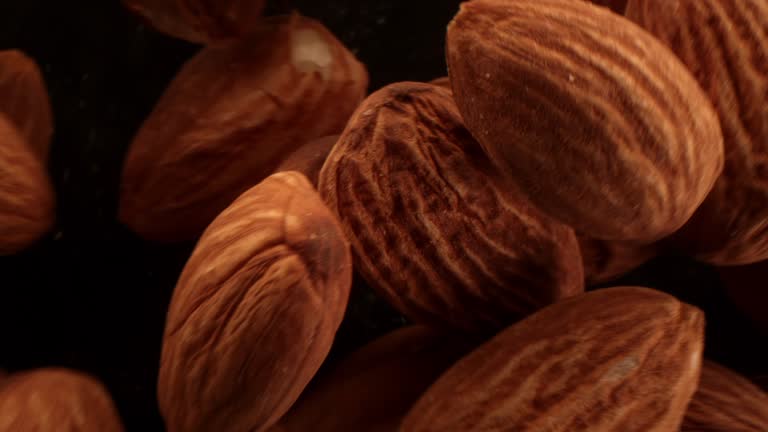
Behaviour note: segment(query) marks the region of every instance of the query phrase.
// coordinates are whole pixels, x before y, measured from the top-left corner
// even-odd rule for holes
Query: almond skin
[[[319,22],[295,15],[268,19],[247,40],[205,48],[182,68],[139,131],[129,150],[123,172],[120,202],[120,219],[143,238],[158,242],[178,242],[196,239],[210,222],[239,195],[271,174],[286,156],[310,140],[341,132],[351,114],[363,98],[367,84],[367,74],[363,65]]]
[[[394,331],[375,340],[342,360],[312,385],[272,432],[334,432],[347,431],[394,432],[402,418],[417,399],[444,371],[469,350],[470,344],[458,341],[454,334],[438,332],[423,326],[408,326]],[[342,415],[338,411],[341,406],[344,410]]]
[[[298,171],[305,175],[310,181],[314,187],[317,187],[320,171],[331,150],[338,140],[339,135],[331,135],[310,141],[300,147],[289,155],[283,160],[275,171],[277,172],[286,171]]]
[[[52,227],[54,220],[54,196],[49,178],[41,162],[32,152],[17,129],[6,116],[0,113],[0,256],[18,253],[35,243]]]
[[[149,25],[162,32],[174,37],[197,43],[204,44],[243,37],[252,31],[261,19],[266,0],[123,0],[123,4],[134,13],[145,19]]]
[[[690,69],[715,106],[722,126],[725,150],[725,168],[708,197],[686,225],[674,236],[672,244],[678,249],[703,261],[719,265],[741,265],[768,259],[768,142],[768,32],[764,29],[768,18],[768,4],[763,0],[633,0],[628,3],[627,17],[638,23],[671,48]]]
[[[166,322],[158,384],[159,406],[169,432],[257,432],[267,430],[290,408],[326,357],[346,308],[351,282],[351,259],[348,245],[337,222],[305,177],[298,172],[285,172],[272,175],[242,195],[208,227],[186,265],[173,294]]]
[[[447,30],[447,58],[452,89],[467,126],[489,155],[541,210],[573,227],[577,231],[598,239],[650,243],[674,232],[687,221],[711,189],[724,164],[722,137],[715,111],[697,82],[670,50],[637,25],[606,9],[581,0],[477,0],[464,3]]]
[[[412,408],[400,428],[401,432],[453,431],[522,432],[616,432],[678,432],[687,405],[696,388],[700,373],[704,320],[702,312],[660,292],[640,287],[620,287],[593,291],[550,306],[505,330],[458,362],[437,380]]]
[[[583,263],[586,286],[591,286],[610,282],[636,269],[657,255],[659,246],[655,243],[649,245],[624,242],[600,240],[576,233],[580,247]]]
[[[744,377],[716,363],[707,360],[703,362],[699,386],[689,405],[680,432],[763,432],[768,431],[768,395]]]
[[[53,132],[53,118],[47,89],[41,72],[36,62],[22,52],[17,50],[0,51],[0,113],[4,114],[18,130],[32,151],[43,164],[47,164],[51,139]]]
[[[323,167],[318,188],[325,202],[338,216],[351,243],[356,268],[371,287],[414,322],[469,332],[494,332],[548,304],[583,291],[582,265],[574,230],[543,215],[498,173],[466,128],[448,89],[424,83],[404,82],[387,86],[369,96],[356,111]]]
[[[119,415],[111,398],[105,387],[95,378],[76,371],[59,368],[44,368],[10,375],[0,383],[0,432],[46,432],[50,431],[85,432],[120,432],[124,431]]]

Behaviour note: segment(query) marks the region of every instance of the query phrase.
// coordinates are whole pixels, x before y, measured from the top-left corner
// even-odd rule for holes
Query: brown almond
[[[288,17],[270,18],[245,40],[205,48],[182,68],[139,131],[129,150],[123,172],[120,202],[120,219],[143,238],[160,243],[194,240],[216,216],[239,195],[271,174],[286,156],[310,140],[341,132],[351,114],[363,98],[367,84],[367,74],[363,65],[319,22],[295,14]]]
[[[715,106],[722,126],[725,150],[725,169],[707,198],[691,219],[673,239],[673,246],[703,261],[719,265],[747,264],[768,259],[768,138],[768,32],[765,27],[768,20],[768,4],[763,0],[631,0],[627,8],[627,17],[638,23],[672,49],[690,69]]]
[[[401,432],[455,431],[520,432],[678,432],[687,405],[695,390],[699,377],[703,344],[703,313],[661,292],[639,287],[620,287],[594,291],[551,305],[505,330],[455,364],[431,386],[409,412],[400,428]]]
[[[718,119],[710,101],[685,66],[671,51],[645,30],[607,9],[583,1],[561,0],[477,0],[464,3],[447,30],[447,58],[453,92],[467,126],[490,156],[538,208],[584,234],[599,239],[650,243],[674,232],[687,221],[711,189],[723,166],[723,144]]]
[[[583,291],[582,265],[574,230],[543,215],[499,175],[478,144],[464,127],[461,117],[448,89],[424,83],[404,82],[387,86],[369,96],[355,112],[322,169],[318,189],[326,203],[338,216],[351,243],[356,268],[367,282],[402,313],[415,322],[472,332],[496,331],[548,304]]]
[[[302,173],[309,179],[313,186],[317,187],[320,171],[331,150],[338,140],[339,135],[331,135],[310,141],[300,147],[282,160],[275,172],[288,171],[297,171]]]
[[[272,426],[294,403],[326,357],[345,311],[351,283],[351,259],[348,245],[337,222],[305,177],[298,172],[285,172],[272,175],[242,195],[213,221],[203,235],[186,265],[173,294],[166,322],[158,384],[159,406],[169,432],[261,432]]]

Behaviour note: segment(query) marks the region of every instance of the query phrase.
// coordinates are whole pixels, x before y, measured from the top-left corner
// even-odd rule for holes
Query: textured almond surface
[[[768,3],[764,0],[633,0],[628,3],[627,17],[637,22],[670,47],[691,70],[716,107],[722,127],[725,149],[725,168],[707,199],[675,239],[678,246],[688,253],[702,260],[721,265],[745,264],[768,259]]]
[[[32,152],[17,129],[11,123],[6,116],[0,113],[0,255],[14,254],[30,246],[38,240],[51,228],[54,218],[54,198],[51,185],[42,163]]]
[[[581,260],[575,235],[571,229],[542,215],[510,185],[503,182],[478,144],[464,127],[449,90],[429,84],[406,82],[387,86],[368,97],[356,111],[322,169],[318,189],[329,207],[338,214],[352,247],[356,268],[368,283],[413,321],[472,331],[495,330],[548,304],[583,291]]]
[[[466,124],[491,157],[540,209],[573,227],[577,231],[599,239],[650,242],[670,234],[684,224],[710,191],[723,166],[722,136],[715,111],[697,82],[670,50],[638,26],[607,9],[583,1],[563,0],[477,0],[464,3],[447,30],[447,58],[453,91]]]
[[[730,299],[741,311],[747,317],[768,337],[768,289],[766,289],[765,282],[768,278],[768,260],[744,266],[731,266],[717,268],[719,273],[723,288]]]
[[[469,344],[458,341],[455,335],[440,333],[422,326],[408,326],[394,331],[370,343],[336,364],[331,371],[312,384],[308,390],[272,432],[341,432],[345,431],[394,432],[402,418],[414,402],[444,371],[469,350]]]
[[[430,81],[430,84],[441,86],[449,89],[451,88],[450,83],[449,77],[445,76],[446,77],[440,77]]]
[[[144,18],[155,29],[171,36],[193,42],[204,43],[242,37],[254,29],[260,20],[266,1],[262,0],[123,0],[123,4],[133,12]]]
[[[310,140],[341,132],[351,114],[364,96],[367,85],[366,68],[318,22],[295,15],[270,19],[245,41],[206,47],[182,68],[136,136],[129,150],[123,172],[120,207],[120,219],[145,239],[164,242],[191,240],[197,237],[214,218],[240,194],[272,173],[287,155]]]
[[[657,255],[658,251],[658,245],[654,243],[649,245],[614,241],[601,240],[577,234],[577,238],[579,243],[583,262],[585,281],[588,286],[610,282],[634,270]]]
[[[694,392],[700,374],[704,320],[702,312],[666,294],[645,288],[621,287],[593,291],[550,306],[502,332],[454,365],[421,397],[408,414],[400,430],[404,432],[428,431],[455,432],[562,432],[678,432],[687,405]]]
[[[0,383],[0,432],[120,432],[124,430],[116,408],[107,390],[97,379],[75,371],[57,368],[47,368],[13,374]]]
[[[275,171],[298,171],[305,175],[316,188],[319,180],[319,173],[331,150],[338,140],[339,135],[332,135],[310,141],[300,147],[284,159]]]
[[[43,163],[47,163],[51,139],[53,132],[53,121],[48,92],[40,70],[36,62],[25,54],[17,50],[0,51],[0,111],[13,123],[34,153]]]
[[[294,171],[272,175],[242,195],[209,226],[186,265],[174,292],[167,318],[158,385],[159,404],[169,432],[256,432],[265,430],[275,423],[295,401],[327,355],[347,304],[351,282],[351,259],[348,245],[337,222],[304,176]]]
[[[710,361],[704,361],[702,368],[699,386],[689,405],[680,432],[763,432],[768,431],[768,395],[744,377],[722,366]]]

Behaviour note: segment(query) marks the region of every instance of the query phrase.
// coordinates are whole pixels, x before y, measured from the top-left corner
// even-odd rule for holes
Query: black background
[[[65,366],[87,371],[101,378],[111,391],[129,431],[163,430],[156,407],[155,384],[165,312],[174,284],[193,245],[156,246],[141,241],[115,221],[121,163],[134,134],[182,63],[200,49],[196,46],[155,33],[123,9],[117,0],[69,1],[36,0],[0,1],[0,49],[21,49],[40,63],[50,92],[57,123],[49,168],[58,196],[57,225],[50,235],[29,251],[16,256],[0,258],[0,367],[10,371],[46,366]],[[423,1],[304,0],[269,5],[272,13],[295,7],[304,14],[322,20],[369,67],[372,91],[390,82],[406,80],[426,81],[444,75],[443,40],[446,25],[457,9],[459,0]],[[707,355],[750,376],[768,375],[767,340],[741,318],[719,289],[714,269],[680,258],[663,258],[652,262],[620,281],[667,290],[707,311]],[[334,352],[334,357],[404,322],[378,299],[361,283],[357,283]]]

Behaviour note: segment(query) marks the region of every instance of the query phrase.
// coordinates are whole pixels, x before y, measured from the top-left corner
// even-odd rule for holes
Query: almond
[[[689,405],[680,432],[763,432],[768,431],[768,395],[744,377],[712,361],[704,361],[698,388]]]
[[[161,242],[194,240],[216,216],[239,195],[271,174],[286,156],[310,140],[341,132],[351,114],[364,96],[367,85],[367,74],[363,65],[319,22],[295,15],[268,19],[246,40],[205,48],[182,68],[136,136],[129,150],[123,171],[120,206],[120,219],[145,239]]]
[[[402,313],[415,322],[470,332],[496,331],[548,304],[583,291],[582,263],[573,230],[542,215],[510,184],[504,181],[465,127],[448,89],[424,83],[404,82],[387,86],[369,96],[355,112],[322,168],[318,190],[327,204],[338,216],[351,243],[356,268],[367,282]]]
[[[309,179],[313,186],[317,187],[320,171],[331,150],[338,140],[339,135],[331,135],[310,141],[303,145],[283,159],[275,172],[288,171],[297,171],[302,173]]]
[[[447,30],[447,59],[453,92],[467,126],[496,164],[515,182],[538,208],[584,234],[599,239],[650,243],[674,232],[686,222],[711,189],[723,166],[723,145],[718,119],[711,103],[688,70],[670,50],[638,26],[607,9],[583,1],[561,0],[477,0],[464,3]]]
[[[579,242],[583,263],[586,286],[591,286],[610,282],[626,274],[639,267],[657,255],[659,247],[655,242],[649,245],[626,242],[601,240],[577,234],[577,238]]]
[[[422,326],[409,326],[394,331],[379,338],[343,359],[312,385],[272,432],[337,432],[348,431],[393,432],[410,407],[435,379],[470,349],[468,343],[457,341],[455,335],[436,331]],[[339,413],[339,407],[343,407],[343,414]]]
[[[451,88],[450,83],[449,77],[445,76],[446,77],[440,77],[430,81],[430,85],[431,84],[443,87],[449,89]]]
[[[43,164],[47,163],[51,139],[53,132],[53,118],[47,89],[41,72],[36,62],[22,52],[17,50],[0,51],[0,111],[19,131],[26,143]]]
[[[351,282],[351,259],[348,245],[337,222],[305,177],[296,171],[272,175],[242,195],[214,220],[203,235],[186,265],[173,294],[166,322],[158,384],[159,405],[169,432],[257,432],[267,430],[290,408],[326,357],[346,308]]]
[[[50,431],[95,432],[120,432],[124,430],[119,415],[111,398],[105,387],[96,379],[77,371],[59,368],[44,368],[10,375],[0,383],[0,432],[46,432]]]
[[[400,432],[452,431],[567,432],[677,432],[699,378],[703,345],[703,313],[661,292],[639,287],[619,287],[594,291],[551,305],[505,330],[459,361],[436,381],[415,404],[403,422]]]
[[[680,0],[672,2],[664,0],[633,0],[628,3],[627,17],[640,24],[672,49],[690,69],[717,109],[724,137],[725,153],[725,169],[705,201],[682,230],[674,237],[673,246],[703,261],[719,265],[747,264],[768,259],[768,130],[768,33],[765,28],[768,17],[768,4],[763,0]]]
[[[0,256],[14,254],[31,246],[50,230],[54,221],[54,196],[49,178],[41,162],[33,153],[18,130],[4,114],[0,113]]]

